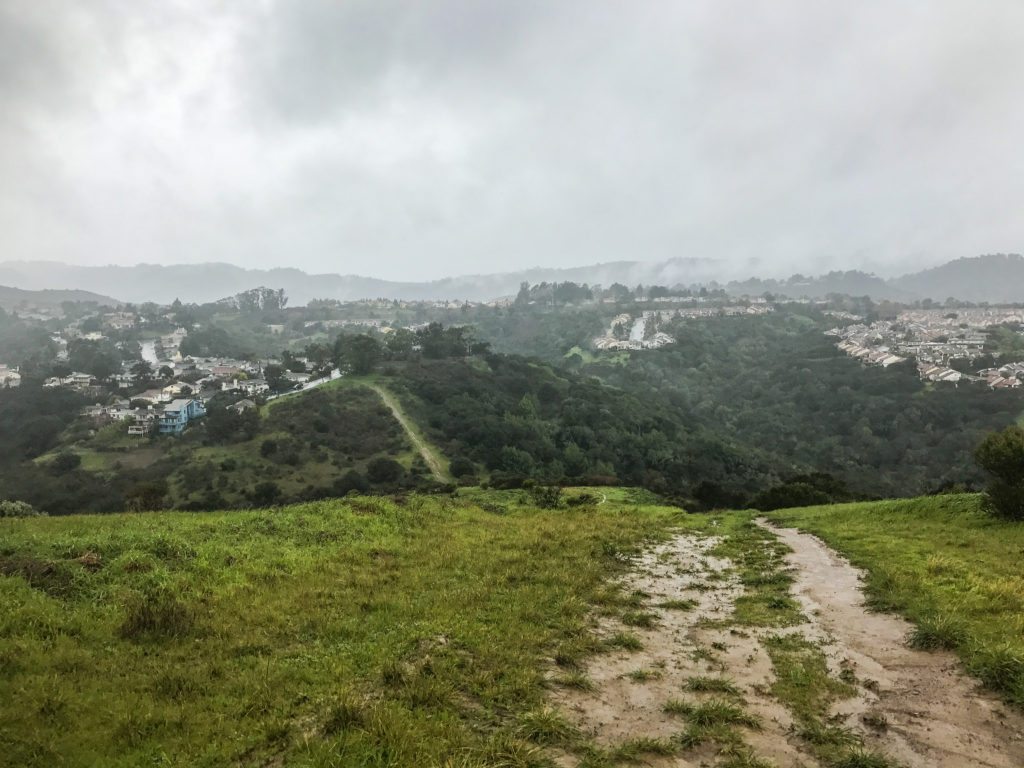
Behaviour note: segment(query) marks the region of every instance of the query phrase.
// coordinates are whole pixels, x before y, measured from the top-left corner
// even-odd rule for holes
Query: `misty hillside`
[[[297,269],[283,268],[267,270],[247,269],[223,263],[166,266],[149,264],[89,267],[52,262],[5,262],[0,265],[0,283],[33,290],[74,286],[102,292],[114,286],[125,301],[169,303],[178,298],[186,302],[202,303],[215,301],[261,285],[284,289],[293,305],[303,305],[317,297],[344,300],[382,297],[411,300],[448,299],[487,300],[515,294],[522,282],[569,281],[608,285],[619,282],[629,285],[707,282],[714,279],[713,262],[695,259],[674,259],[656,263],[623,261],[575,268],[536,268],[515,272],[454,277],[425,282],[397,282],[355,275],[309,274]]]
[[[921,298],[928,297],[939,300],[951,297],[967,301],[1010,302],[1024,301],[1024,256],[1017,254],[995,254],[982,256],[958,259],[942,265],[890,281],[889,285]]]
[[[122,302],[108,296],[83,290],[44,289],[38,290],[28,290],[0,285],[0,306],[6,310],[15,310],[29,308],[58,307],[64,302],[94,302],[100,305],[117,306]]]
[[[355,275],[311,274],[292,268],[257,270],[221,263],[187,265],[77,266],[54,262],[5,262],[0,265],[0,283],[31,291],[76,287],[80,290],[50,297],[50,301],[77,300],[116,304],[109,298],[88,293],[116,291],[123,301],[169,303],[175,299],[198,303],[212,302],[261,285],[284,289],[293,305],[303,305],[313,299],[351,300],[383,297],[408,300],[453,299],[483,301],[516,294],[521,283],[570,282],[605,285],[696,285],[716,282],[721,265],[711,260],[678,258],[660,262],[620,261],[570,268],[537,268],[514,272],[458,276],[423,282],[397,282]],[[937,267],[889,280],[860,271],[836,271],[814,277],[797,274],[787,279],[763,279],[755,277],[728,283],[730,293],[756,295],[771,293],[796,298],[823,298],[829,294],[866,295],[876,300],[912,301],[929,298],[940,301],[951,296],[966,301],[1024,302],[1024,256],[997,254],[959,259]]]

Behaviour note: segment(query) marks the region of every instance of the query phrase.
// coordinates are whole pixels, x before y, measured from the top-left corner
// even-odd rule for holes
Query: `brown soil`
[[[824,640],[823,650],[833,663],[852,660],[857,679],[876,681],[877,693],[858,685],[858,696],[840,702],[835,712],[844,716],[848,726],[858,727],[865,712],[883,713],[889,725],[883,734],[867,733],[866,741],[911,768],[1016,768],[1024,765],[1024,718],[978,687],[978,683],[966,674],[952,653],[919,651],[908,648],[905,641],[912,625],[897,616],[866,611],[861,586],[861,572],[815,537],[792,529],[770,528],[792,551],[787,560],[797,570],[793,594]]]
[[[739,729],[756,754],[783,768],[820,765],[792,731],[793,719],[788,709],[772,696],[773,665],[760,640],[766,635],[792,631],[821,644],[833,674],[851,666],[858,680],[856,696],[836,702],[833,713],[863,738],[866,746],[878,749],[908,768],[1011,768],[1024,766],[1024,716],[1009,711],[962,672],[954,656],[910,650],[904,643],[910,625],[895,616],[867,612],[860,589],[859,572],[813,537],[796,531],[771,529],[793,550],[788,562],[796,569],[794,593],[809,621],[786,630],[731,626],[733,603],[743,590],[728,561],[707,555],[717,540],[683,535],[646,553],[622,585],[626,592],[639,590],[650,595],[646,609],[660,618],[653,628],[624,627],[617,619],[600,619],[599,632],[605,635],[632,630],[644,644],[641,651],[618,651],[594,657],[585,671],[596,687],[592,691],[558,688],[552,698],[575,725],[601,745],[610,747],[639,737],[668,738],[686,729],[682,718],[664,713],[663,707],[671,698],[697,702],[716,694],[690,693],[683,687],[692,676],[726,676],[742,694],[746,710],[760,718],[762,729]],[[681,767],[714,765],[716,746],[706,745],[677,757],[645,756],[646,765]],[[688,611],[656,607],[667,599],[696,601],[696,607]],[[862,715],[883,716],[889,725],[882,731],[865,726]],[[578,763],[574,755],[562,754],[557,762],[570,768]],[[629,677],[638,669],[652,673],[642,680]]]

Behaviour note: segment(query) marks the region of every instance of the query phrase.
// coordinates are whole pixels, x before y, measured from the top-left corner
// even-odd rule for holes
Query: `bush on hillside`
[[[471,477],[476,474],[476,468],[473,462],[465,457],[457,456],[452,459],[450,463],[450,471],[453,476],[457,478]]]
[[[62,451],[51,461],[50,467],[55,474],[64,474],[78,468],[81,464],[81,456],[71,451]]]
[[[21,517],[28,517],[39,516],[43,514],[26,502],[13,500],[0,500],[0,518]]]
[[[1012,426],[1000,432],[990,434],[980,443],[975,452],[975,457],[979,465],[989,474],[990,480],[986,490],[986,506],[991,513],[1000,517],[1013,520],[1024,520],[1024,428]]]
[[[384,457],[379,457],[372,460],[367,464],[366,475],[369,481],[374,484],[387,484],[399,482],[404,472],[402,465],[392,459]]]

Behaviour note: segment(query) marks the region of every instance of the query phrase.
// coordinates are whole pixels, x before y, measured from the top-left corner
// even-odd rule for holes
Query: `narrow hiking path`
[[[866,611],[858,571],[814,537],[792,530],[770,528],[759,520],[754,537],[750,523],[741,548],[727,531],[717,535],[684,534],[645,552],[617,586],[638,608],[596,618],[597,634],[614,650],[593,656],[570,686],[554,671],[552,700],[590,744],[584,751],[558,753],[557,763],[567,768],[591,764],[593,750],[601,750],[603,765],[637,759],[650,766],[763,766],[821,768],[837,765],[918,768],[1012,768],[1024,765],[1024,717],[978,687],[951,654],[911,650],[904,642],[911,626],[898,617]],[[778,584],[778,593],[763,591]]]
[[[382,386],[376,383],[369,382],[365,385],[374,390],[392,413],[407,435],[414,448],[419,452],[434,478],[439,482],[449,482],[451,479],[438,452],[424,440],[414,428],[410,420],[395,397]]]

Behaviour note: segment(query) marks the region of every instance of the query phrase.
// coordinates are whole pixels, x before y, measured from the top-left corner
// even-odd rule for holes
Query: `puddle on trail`
[[[769,634],[799,634],[820,645],[833,675],[851,667],[857,679],[855,696],[837,701],[831,713],[864,738],[865,745],[882,751],[907,768],[1018,768],[1024,765],[1024,717],[1010,711],[964,674],[954,656],[910,650],[904,642],[910,626],[898,617],[868,612],[863,605],[859,572],[813,537],[793,530],[769,529],[794,551],[786,558],[795,571],[793,592],[809,621],[786,629],[734,626],[731,622],[734,602],[744,591],[729,561],[709,555],[719,539],[682,535],[647,552],[621,585],[626,593],[638,590],[650,596],[644,610],[659,616],[655,627],[625,627],[616,619],[600,619],[598,631],[606,636],[626,630],[638,635],[643,650],[610,652],[593,657],[585,670],[595,690],[555,689],[551,697],[570,720],[599,745],[610,747],[635,738],[668,739],[686,729],[685,719],[663,712],[664,704],[673,698],[695,703],[721,695],[688,692],[685,687],[689,677],[726,676],[742,695],[745,710],[759,717],[761,729],[738,729],[755,753],[782,768],[821,765],[794,734],[792,714],[768,691],[774,679],[773,665],[761,642]],[[715,765],[716,746],[707,745],[670,757],[644,755],[645,765],[682,768]],[[868,713],[884,716],[889,725],[882,733],[865,726],[861,718]],[[692,611],[657,607],[665,600],[692,600]],[[567,753],[558,758],[559,765],[572,768],[578,761]],[[630,673],[649,672],[641,678]]]

